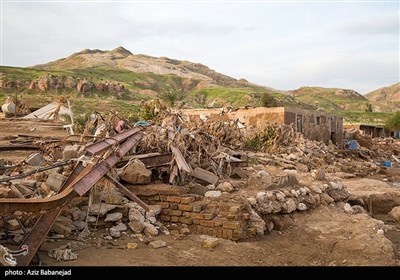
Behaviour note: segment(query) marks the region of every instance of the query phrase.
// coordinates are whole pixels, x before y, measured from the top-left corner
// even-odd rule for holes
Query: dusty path
[[[286,220],[287,229],[280,231],[274,231],[269,235],[256,240],[236,242],[220,239],[217,247],[211,250],[203,248],[201,244],[202,239],[200,235],[192,235],[179,239],[169,235],[161,235],[155,238],[167,241],[168,248],[153,249],[140,241],[126,238],[114,241],[115,245],[103,243],[100,250],[94,246],[78,251],[79,256],[77,260],[66,262],[58,262],[48,257],[45,251],[39,252],[44,265],[79,266],[194,266],[200,265],[211,266],[292,266],[334,265],[339,266],[369,266],[373,265],[388,266],[399,264],[395,259],[392,244],[384,235],[377,233],[383,223],[365,214],[348,215],[339,205],[334,207],[330,206],[323,206],[305,213],[291,215],[291,219]],[[46,243],[42,246],[42,250],[48,250],[60,246],[67,241]],[[127,242],[139,242],[138,248],[131,250],[124,249]],[[99,240],[91,240],[93,244]],[[98,231],[94,236],[100,236]]]

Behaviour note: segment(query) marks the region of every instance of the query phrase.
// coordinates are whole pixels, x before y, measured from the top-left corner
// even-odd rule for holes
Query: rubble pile
[[[260,130],[242,127],[235,121],[220,122],[209,120],[190,121],[178,111],[164,110],[150,113],[155,115],[154,124],[142,121],[132,125],[114,111],[105,118],[97,112],[87,123],[81,135],[71,135],[65,138],[17,135],[0,140],[36,149],[23,160],[17,163],[0,158],[0,205],[4,212],[0,221],[0,239],[19,245],[29,231],[35,229],[40,216],[50,215],[55,207],[59,212],[50,226],[50,237],[61,239],[74,236],[79,240],[86,240],[94,231],[101,230],[100,238],[95,245],[100,248],[109,245],[113,240],[131,237],[154,248],[166,247],[162,240],[152,240],[161,234],[182,235],[197,232],[233,240],[264,234],[279,226],[274,215],[288,214],[334,203],[347,202],[349,194],[338,178],[331,179],[333,175],[344,172],[349,176],[366,176],[385,170],[380,161],[395,158],[400,150],[397,142],[383,144],[382,141],[360,142],[361,147],[355,153],[341,149],[334,145],[308,140],[295,130],[295,125],[270,125]],[[49,252],[50,256],[60,261],[77,259],[76,249],[68,245]],[[61,203],[41,208],[36,206],[29,210],[24,204],[36,200],[44,204],[58,199]],[[23,208],[11,211],[5,205],[6,199],[17,199]],[[219,244],[212,240],[204,243],[204,247],[211,248]],[[133,249],[137,247],[137,243],[128,243],[124,248]],[[149,185],[158,190],[149,190],[150,194],[143,193]],[[266,167],[276,168],[280,174],[269,171]],[[349,205],[347,212],[360,211]]]

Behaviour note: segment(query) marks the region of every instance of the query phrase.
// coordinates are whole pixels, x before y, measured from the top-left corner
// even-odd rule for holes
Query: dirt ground
[[[57,242],[46,242],[39,252],[43,265],[56,266],[376,266],[391,266],[400,264],[395,256],[392,244],[386,237],[378,232],[383,223],[370,217],[366,214],[349,215],[343,211],[341,205],[334,206],[323,206],[313,210],[291,215],[291,219],[287,220],[288,229],[280,231],[274,231],[258,240],[251,240],[235,242],[219,238],[219,245],[212,249],[202,248],[202,235],[191,235],[184,237],[179,237],[168,235],[161,235],[154,238],[163,240],[167,243],[167,247],[154,249],[136,239],[126,237],[119,240],[107,243],[103,241],[99,249],[94,245],[78,251],[79,256],[77,260],[66,262],[58,262],[47,256],[47,251],[67,243],[65,240]],[[92,233],[89,243],[98,244],[100,231]],[[127,242],[136,242],[140,245],[135,249],[126,249]]]
[[[400,265],[399,256],[400,230],[392,225],[385,215],[375,217],[388,223],[386,227],[382,221],[373,218],[367,214],[347,214],[343,209],[343,202],[332,206],[322,206],[315,209],[290,214],[282,215],[281,230],[273,230],[270,234],[257,239],[235,242],[219,238],[218,246],[212,249],[202,248],[202,241],[206,236],[194,234],[174,236],[162,234],[152,240],[163,240],[167,243],[167,247],[154,249],[129,234],[117,240],[107,241],[103,239],[102,235],[106,230],[100,226],[96,231],[91,228],[91,234],[86,243],[75,241],[76,236],[70,236],[68,240],[60,240],[48,239],[42,246],[39,253],[42,265],[57,266],[387,266]],[[25,134],[44,136],[65,136],[68,134],[59,125],[55,126],[50,123],[39,123],[35,121],[22,121],[12,122],[2,120],[0,124],[0,138],[8,135]],[[393,192],[393,187],[380,181],[372,182],[376,186],[371,188],[364,179],[352,179],[344,181],[350,192],[356,196],[362,196],[371,191],[379,193]],[[79,259],[66,262],[58,262],[47,255],[48,251],[63,245],[68,242],[76,242],[82,248],[76,251]],[[13,160],[22,159],[33,151],[0,151],[0,158]],[[133,242],[138,244],[137,249],[126,249],[127,244]],[[385,229],[385,234],[379,229]]]

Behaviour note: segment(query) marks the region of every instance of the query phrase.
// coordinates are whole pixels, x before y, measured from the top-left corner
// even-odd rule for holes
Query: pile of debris
[[[3,218],[0,222],[0,238],[20,246],[29,242],[37,249],[50,230],[55,238],[64,238],[75,234],[78,240],[86,240],[91,230],[100,228],[105,230],[96,246],[106,246],[107,242],[129,235],[153,247],[166,245],[152,239],[161,233],[170,234],[170,229],[160,221],[183,224],[180,233],[188,234],[190,230],[235,240],[248,236],[261,235],[274,227],[273,215],[303,211],[324,204],[346,201],[350,195],[339,181],[330,181],[325,178],[325,173],[347,172],[351,176],[380,172],[383,167],[371,157],[382,150],[381,144],[372,142],[372,147],[352,154],[345,154],[336,146],[308,140],[298,133],[293,125],[272,125],[257,131],[243,128],[236,121],[218,122],[210,120],[190,121],[179,112],[167,109],[157,113],[153,124],[141,121],[133,125],[113,111],[107,118],[96,112],[86,125],[81,136],[72,134],[65,138],[18,135],[7,140],[36,147],[39,151],[31,154],[20,162],[0,161],[0,210]],[[133,193],[134,185],[145,185],[162,182],[177,186],[178,190],[164,187],[156,193],[139,195]],[[72,247],[68,246],[49,253],[58,260],[72,260],[77,257]],[[18,257],[18,265],[28,265],[36,251]],[[309,176],[316,183],[307,185],[297,179]],[[265,167],[277,168],[286,175],[269,173]],[[245,193],[253,188],[258,191],[253,194]],[[391,149],[380,155],[389,156]]]

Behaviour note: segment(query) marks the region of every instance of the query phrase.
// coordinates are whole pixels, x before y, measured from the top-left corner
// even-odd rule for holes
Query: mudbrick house
[[[372,138],[383,137],[394,137],[398,138],[398,132],[396,132],[388,130],[383,126],[368,124],[348,124],[343,126],[346,129],[356,129],[360,131],[364,135],[368,135],[372,137]]]
[[[223,121],[228,120],[238,120],[245,125],[248,126],[262,127],[265,123],[290,124],[295,123],[298,131],[302,133],[306,139],[321,141],[326,143],[330,140],[335,144],[340,144],[343,139],[343,118],[336,115],[320,111],[313,111],[295,108],[279,107],[270,108],[260,107],[255,108],[240,108],[234,111],[224,112],[222,108],[206,109],[188,109],[183,112],[190,117],[198,117],[202,118],[206,117]]]

